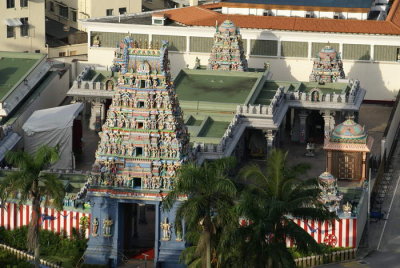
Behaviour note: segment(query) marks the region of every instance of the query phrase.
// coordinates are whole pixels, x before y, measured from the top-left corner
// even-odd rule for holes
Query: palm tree
[[[180,203],[176,213],[176,230],[182,230],[181,224],[184,220],[186,228],[185,238],[187,242],[194,244],[194,246],[187,248],[182,255],[189,267],[197,267],[201,265],[210,268],[212,260],[212,252],[215,257],[215,237],[218,230],[228,223],[231,218],[229,214],[232,209],[237,192],[236,185],[229,179],[229,174],[237,164],[233,158],[225,158],[211,162],[207,162],[200,166],[193,163],[184,164],[179,171],[174,188],[167,196],[164,200],[164,207],[170,210],[177,199],[184,196],[189,197]]]
[[[19,201],[21,204],[31,200],[32,206],[31,220],[28,229],[27,245],[30,250],[34,251],[35,263],[35,267],[39,267],[40,258],[39,237],[40,207],[43,199],[45,198],[45,205],[48,205],[50,200],[55,208],[59,210],[63,209],[63,201],[65,193],[63,183],[53,174],[42,172],[52,164],[59,160],[58,150],[52,147],[42,146],[32,155],[22,151],[13,152],[9,151],[6,155],[6,162],[20,169],[17,171],[9,172],[4,180],[0,183],[1,203],[4,204],[4,201],[12,194],[19,192],[20,196]]]
[[[302,165],[292,168],[286,167],[286,153],[279,150],[273,150],[268,158],[266,172],[256,165],[251,165],[244,168],[240,174],[247,184],[239,199],[237,213],[248,220],[248,224],[240,228],[234,228],[221,239],[220,247],[229,249],[236,248],[236,256],[233,256],[237,264],[241,262],[242,267],[296,267],[293,258],[289,250],[286,246],[286,240],[291,239],[299,251],[304,253],[321,251],[320,246],[308,233],[294,222],[292,218],[311,219],[321,221],[335,218],[335,214],[328,211],[319,200],[320,190],[317,179],[300,180],[295,177],[300,173],[304,173],[306,167]]]

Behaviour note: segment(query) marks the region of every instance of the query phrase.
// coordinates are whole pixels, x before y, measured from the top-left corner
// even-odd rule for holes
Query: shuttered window
[[[400,49],[400,47],[395,46],[391,46],[375,45],[374,48],[374,60],[381,61],[397,61],[399,56],[398,54]]]
[[[308,43],[306,42],[296,42],[286,41],[282,41],[281,44],[281,56],[286,57],[308,57]]]
[[[278,46],[278,41],[274,40],[251,40],[250,44],[251,44],[250,54],[253,55],[272,56],[277,56]]]
[[[339,52],[339,43],[312,43],[312,51],[311,56],[312,58],[316,58],[323,47],[324,48],[325,46],[329,46],[333,48],[338,52]]]
[[[349,44],[343,44],[343,59],[358,60],[370,60],[370,47],[369,45]]]
[[[186,50],[186,37],[184,36],[179,36],[161,35],[153,35],[152,38],[153,43],[157,42],[161,44],[161,41],[164,40],[169,42],[169,49],[170,51],[174,51],[185,52]]]
[[[199,52],[210,53],[214,42],[214,39],[210,37],[190,37],[190,51],[193,52]]]
[[[93,40],[98,37],[99,42],[100,40],[100,45],[101,47],[105,47],[116,48],[120,41],[124,39],[126,36],[130,36],[133,40],[144,43],[148,43],[149,37],[148,35],[144,34],[131,34],[123,33],[103,32],[91,32],[91,45],[93,45]]]

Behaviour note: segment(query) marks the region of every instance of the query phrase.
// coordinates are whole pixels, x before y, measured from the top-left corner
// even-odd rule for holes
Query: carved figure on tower
[[[309,78],[310,82],[327,83],[337,82],[338,79],[345,79],[345,74],[343,70],[343,64],[339,53],[335,49],[330,46],[325,46],[319,53],[314,61],[313,66],[312,72]]]
[[[239,28],[236,27],[233,22],[229,20],[225,20],[220,26],[216,26],[216,32],[214,35],[214,42],[210,56],[208,64],[208,69],[212,70],[235,71],[247,71],[247,61],[244,54],[242,40]]]

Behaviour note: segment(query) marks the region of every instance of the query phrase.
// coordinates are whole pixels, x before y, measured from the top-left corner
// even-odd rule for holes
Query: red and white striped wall
[[[40,221],[41,229],[48,230],[59,233],[65,231],[69,237],[70,236],[73,228],[80,229],[80,218],[85,216],[89,218],[90,223],[90,214],[76,211],[67,211],[69,210],[58,211],[53,208],[41,207],[41,216],[42,216]],[[31,217],[32,208],[31,205],[20,205],[16,203],[6,203],[4,208],[0,208],[0,226],[2,226],[9,230],[12,230],[29,224]],[[86,237],[89,237],[89,226],[86,231]]]
[[[342,219],[322,222],[318,221],[297,219],[293,219],[295,223],[296,223],[310,234],[318,243],[323,243],[335,247],[346,247],[357,248],[357,218],[344,218]],[[293,241],[288,240],[288,246],[293,246]]]

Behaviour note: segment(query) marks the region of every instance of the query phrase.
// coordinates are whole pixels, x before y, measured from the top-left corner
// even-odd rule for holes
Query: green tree
[[[291,239],[299,252],[306,253],[313,252],[317,253],[321,252],[321,248],[315,240],[303,229],[294,222],[291,218],[311,219],[320,221],[329,220],[335,218],[335,214],[328,211],[319,200],[321,192],[317,179],[300,180],[296,178],[299,174],[304,174],[306,167],[302,164],[289,169],[286,165],[286,153],[274,149],[268,157],[266,170],[262,170],[259,165],[251,165],[244,168],[240,173],[246,184],[246,189],[241,193],[236,212],[248,220],[248,224],[240,228],[231,227],[231,231],[222,236],[220,246],[228,254],[223,261],[228,262],[233,260],[240,267],[295,267],[294,259],[286,246],[286,239]],[[235,253],[229,255],[229,251]]]
[[[236,161],[232,158],[225,158],[210,162],[207,162],[200,166],[193,163],[189,163],[182,166],[178,172],[177,178],[173,189],[164,200],[164,208],[171,209],[176,200],[183,198],[184,200],[180,203],[176,213],[175,227],[178,232],[182,232],[182,227],[181,223],[185,221],[185,237],[186,241],[194,245],[188,248],[184,251],[182,256],[185,263],[192,267],[206,266],[207,268],[211,267],[212,257],[213,252],[215,257],[216,246],[215,241],[217,230],[228,224],[231,218],[230,212],[232,209],[237,192],[236,185],[229,179],[229,174],[236,165]]]
[[[35,263],[35,267],[39,267],[40,257],[39,232],[40,212],[40,207],[42,202],[46,205],[52,204],[57,210],[62,210],[63,206],[63,199],[65,194],[64,187],[61,181],[53,174],[42,172],[48,167],[58,161],[59,157],[57,148],[42,146],[32,155],[22,151],[13,152],[9,151],[6,155],[6,161],[13,166],[18,168],[18,171],[9,172],[4,180],[0,184],[0,190],[2,205],[12,194],[19,193],[19,200],[20,204],[24,203],[30,200],[32,204],[31,220],[28,229],[27,244],[29,249],[34,251]]]

